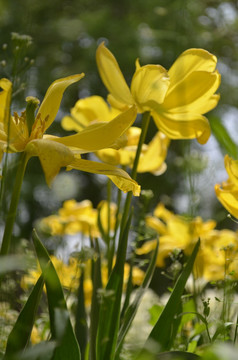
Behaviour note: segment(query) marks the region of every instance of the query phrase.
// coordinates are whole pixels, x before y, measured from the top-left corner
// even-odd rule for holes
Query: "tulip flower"
[[[223,181],[221,185],[216,183],[215,188],[215,192],[218,199],[228,212],[236,218],[238,218],[238,161],[231,158],[227,155],[226,155],[224,159],[225,167],[227,172],[229,176],[228,180],[224,182]]]
[[[91,96],[86,98],[78,100],[75,105],[71,110],[71,116],[65,116],[62,120],[62,127],[66,130],[80,132],[92,123],[105,122],[111,121],[114,117],[122,112],[108,105],[102,97],[98,96]],[[156,175],[162,174],[166,169],[165,159],[167,155],[167,150],[170,142],[167,136],[160,132],[156,134],[149,144],[143,144],[138,165],[137,172],[150,172]],[[132,168],[136,154],[138,144],[141,133],[141,129],[137,127],[133,126],[126,131],[122,140],[121,148],[117,150],[110,148],[106,148],[95,152],[96,156],[102,161],[109,164],[116,165],[128,166]]]
[[[138,113],[149,112],[153,118],[158,128],[171,139],[190,139],[197,138],[198,142],[202,144],[206,143],[210,135],[210,126],[208,120],[203,114],[213,109],[217,104],[220,96],[215,93],[220,83],[220,74],[215,70],[217,61],[216,57],[203,49],[189,49],[182,53],[172,66],[168,72],[161,65],[150,65],[140,66],[139,61],[136,61],[136,69],[132,78],[130,90],[127,84],[116,60],[112,53],[101,43],[98,48],[96,57],[99,72],[102,79],[109,92],[108,100],[112,106],[120,109],[124,109],[133,104],[136,105]]]
[[[43,101],[35,115],[39,102],[36,98],[28,97],[26,110],[20,116],[16,113],[11,117],[9,112],[10,106],[12,85],[10,81],[6,79],[0,79],[0,86],[3,90],[0,94],[0,150],[2,155],[4,151],[13,152],[25,152],[28,159],[33,156],[38,156],[40,160],[48,186],[58,173],[61,167],[77,168],[79,170],[108,175],[122,190],[127,191],[132,190],[135,195],[139,195],[139,186],[123,170],[101,163],[99,164],[81,159],[80,154],[98,150],[104,148],[117,148],[121,145],[118,140],[134,121],[136,116],[136,111],[133,107],[115,117],[110,123],[103,123],[96,126],[91,125],[86,129],[77,134],[71,136],[61,137],[52,136],[45,133],[54,120],[58,111],[64,91],[70,85],[80,80],[85,74],[80,74],[56,80],[51,85],[47,91]]]

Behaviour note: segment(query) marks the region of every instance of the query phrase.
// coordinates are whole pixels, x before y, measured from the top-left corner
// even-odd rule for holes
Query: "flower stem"
[[[141,133],[134,162],[132,170],[131,176],[133,180],[136,180],[137,172],[138,165],[141,152],[143,143],[144,143],[148,128],[150,119],[150,114],[151,113],[147,112],[143,114],[142,121],[142,126]],[[125,253],[126,255],[127,241],[129,239],[124,239],[123,233],[126,225],[130,208],[132,195],[131,191],[127,193],[126,201],[125,201],[123,213],[121,223],[121,227],[119,239],[118,250],[118,256],[124,256],[119,253],[123,252],[125,257]]]
[[[23,152],[21,155],[17,171],[10,205],[6,220],[4,234],[3,236],[1,248],[0,255],[7,255],[9,251],[10,247],[12,233],[13,227],[15,221],[16,213],[20,195],[21,188],[24,176],[27,163],[29,159],[29,155],[27,153]]]
[[[133,166],[131,176],[133,180],[136,180],[137,174],[137,170],[140,156],[143,144],[145,140],[149,124],[150,118],[150,113],[146,111],[143,115],[142,120],[142,126],[141,133],[139,141],[137,148],[137,150]],[[122,231],[127,221],[127,220],[131,202],[132,195],[131,191],[127,193],[127,195],[125,203],[124,208],[121,225]]]

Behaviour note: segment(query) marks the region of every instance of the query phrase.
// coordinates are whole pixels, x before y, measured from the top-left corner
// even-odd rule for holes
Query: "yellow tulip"
[[[140,187],[135,181],[131,179],[127,173],[120,169],[101,163],[99,164],[81,159],[79,154],[95,151],[104,148],[117,148],[121,144],[118,140],[132,124],[136,117],[136,112],[135,107],[131,107],[125,112],[121,113],[108,123],[97,124],[97,126],[91,125],[77,134],[60,138],[55,136],[44,134],[54,120],[58,111],[61,101],[64,92],[68,86],[80,80],[85,74],[79,74],[56,80],[49,87],[36,115],[35,112],[39,102],[36,98],[28,97],[26,110],[20,116],[15,112],[13,117],[10,114],[10,108],[12,85],[10,81],[6,79],[0,79],[0,86],[3,90],[0,94],[0,154],[2,157],[3,152],[25,152],[28,158],[35,156],[39,157],[48,186],[58,173],[61,167],[75,168],[79,170],[103,174],[109,176],[116,185],[123,191],[133,191],[134,195],[139,195],[140,191]]]
[[[138,60],[136,62],[136,69],[133,76],[130,90],[127,84],[116,60],[112,53],[102,44],[98,46],[96,57],[99,72],[102,79],[109,92],[108,99],[112,106],[122,109],[135,104],[139,113],[149,111],[154,119],[157,127],[171,139],[191,139],[196,138],[202,144],[206,143],[210,135],[210,126],[207,118],[202,115],[211,110],[217,105],[219,98],[215,93],[220,83],[220,74],[215,70],[217,61],[216,57],[203,49],[189,49],[181,54],[172,66],[168,72],[160,65],[146,65],[141,67]]]
[[[122,112],[117,109],[108,106],[104,99],[99,96],[92,96],[87,98],[78,100],[75,105],[71,110],[71,116],[65,116],[62,120],[62,127],[66,130],[73,130],[80,132],[91,124],[96,124],[102,122],[107,122],[112,121],[114,116],[118,115]],[[132,168],[134,161],[141,132],[140,128],[132,126],[127,131],[121,139],[121,148],[117,150],[116,149],[108,148],[102,149],[95,152],[96,156],[103,162],[113,165],[117,165],[128,166]],[[167,151],[169,144],[169,140],[167,136],[160,132],[156,134],[149,144],[143,144],[138,166],[137,171],[140,172],[150,172],[156,175],[162,174],[166,169],[165,159],[167,155]]]
[[[222,182],[222,185],[216,184],[215,187],[215,192],[218,199],[228,212],[236,218],[238,218],[238,161],[231,158],[227,155],[226,155],[224,159],[225,167],[227,172],[229,176],[228,180],[226,182]]]

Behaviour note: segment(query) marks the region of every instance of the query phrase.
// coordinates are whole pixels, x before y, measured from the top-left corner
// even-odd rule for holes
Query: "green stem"
[[[150,118],[150,113],[146,111],[143,115],[142,120],[142,126],[141,133],[139,141],[135,158],[132,170],[131,176],[133,180],[136,180],[137,174],[137,170],[140,156],[143,144],[145,140],[149,124]],[[121,231],[119,241],[119,245],[118,247],[120,248],[121,243],[123,240],[121,235],[122,235],[127,220],[130,207],[131,203],[132,193],[131,191],[127,193],[126,201],[125,202],[123,214],[121,224]]]
[[[0,255],[4,255],[8,254],[10,247],[11,237],[16,215],[17,208],[19,200],[21,188],[24,176],[27,163],[29,159],[29,156],[24,151],[21,155],[16,175],[15,182],[13,190],[12,195],[10,206],[7,216],[6,220],[5,227],[0,254]]]

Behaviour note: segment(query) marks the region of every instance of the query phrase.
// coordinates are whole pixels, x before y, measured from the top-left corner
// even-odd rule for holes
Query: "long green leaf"
[[[65,325],[65,330],[63,336],[59,339],[61,343],[57,347],[55,351],[54,358],[56,360],[80,360],[81,358],[79,347],[78,343],[75,336],[69,316],[67,318],[67,322],[65,319],[65,313],[69,314],[68,311],[62,287],[56,271],[53,264],[47,251],[41,242],[35,230],[33,232],[33,240],[39,262],[43,272],[45,273],[45,282],[47,293],[49,311],[50,319],[50,324],[52,336],[53,340],[59,338],[59,333],[56,328],[57,323],[63,322]],[[58,309],[62,310],[60,313]]]
[[[178,310],[180,305],[181,299],[187,280],[192,270],[193,266],[200,244],[200,240],[198,240],[190,257],[187,263],[179,277],[172,292],[170,297],[159,318],[157,322],[151,332],[147,341],[146,346],[152,340],[158,344],[160,351],[164,351],[169,350],[169,344],[171,343],[171,339],[173,323],[174,318]]]
[[[5,354],[5,359],[12,357],[16,353],[23,351],[27,345],[30,339],[31,334],[34,323],[37,310],[41,296],[44,282],[43,276],[42,274],[39,278],[19,315],[17,320],[8,338]]]
[[[76,315],[75,332],[77,340],[78,341],[82,357],[83,359],[87,345],[88,339],[88,333],[87,316],[85,307],[84,286],[84,271],[82,268],[81,272],[80,281],[78,292],[78,301],[76,311]]]
[[[99,324],[98,328],[96,349],[97,359],[106,360],[113,359],[115,351],[118,331],[119,327],[120,313],[121,300],[123,283],[124,269],[125,260],[126,252],[126,245],[122,248],[118,249],[117,259],[115,266],[112,271],[107,285],[105,290],[105,294],[102,299],[100,309],[99,320]],[[120,235],[125,239],[123,245],[127,244],[128,235],[130,227],[132,213],[130,215],[127,222],[124,228],[123,234]]]
[[[232,139],[230,135],[218,117],[213,116],[209,118],[212,130],[212,132],[218,142],[220,146],[223,151],[224,152],[236,159],[238,158],[238,147]]]
[[[158,243],[157,241],[157,245],[152,257],[142,284],[138,290],[135,298],[131,305],[127,308],[118,336],[117,346],[116,351],[116,356],[119,356],[119,352],[124,339],[136,314],[140,301],[145,292],[145,291],[148,287],[152,278],[156,264],[156,262],[158,251]]]
[[[102,288],[101,265],[100,250],[99,246],[98,241],[99,240],[95,239],[95,249],[97,253],[97,256],[96,260],[92,259],[92,274],[93,290],[91,303],[90,322],[90,346],[89,350],[90,356],[90,360],[96,360],[96,343],[97,333],[99,318],[100,305],[98,295],[98,290]]]

